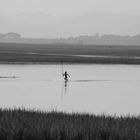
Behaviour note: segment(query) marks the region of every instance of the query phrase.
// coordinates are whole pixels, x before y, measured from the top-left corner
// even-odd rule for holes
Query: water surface
[[[32,108],[44,110],[50,110],[55,109],[63,111],[74,112],[85,112],[99,114],[103,113],[110,114],[140,114],[139,108],[140,104],[139,97],[140,99],[140,66],[128,65],[68,65],[64,65],[64,70],[67,70],[71,77],[68,82],[64,82],[62,75],[62,66],[60,65],[46,64],[48,65],[0,65],[0,107],[19,107],[23,106],[27,108]]]

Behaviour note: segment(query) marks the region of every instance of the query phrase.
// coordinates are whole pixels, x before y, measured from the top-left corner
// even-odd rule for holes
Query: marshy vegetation
[[[84,114],[72,113],[72,114],[61,112],[54,111],[50,112],[43,112],[34,110],[16,109],[0,109],[0,140],[59,140],[113,140],[139,140],[140,138],[140,116],[127,116],[123,117],[102,115],[96,115]]]

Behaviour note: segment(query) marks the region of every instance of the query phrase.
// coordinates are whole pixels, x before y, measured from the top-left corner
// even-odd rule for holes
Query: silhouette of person
[[[68,77],[70,77],[68,73],[67,72],[66,70],[65,73],[63,75],[65,80],[67,81],[68,79]]]

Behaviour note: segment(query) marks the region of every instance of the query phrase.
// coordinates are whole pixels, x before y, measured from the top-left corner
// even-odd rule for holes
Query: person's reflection
[[[68,81],[66,79],[64,84],[65,88],[67,88],[67,85]]]
[[[66,80],[63,82],[61,94],[61,99],[63,99],[63,96],[67,94],[68,93],[67,89],[68,91],[68,81]]]
[[[65,80],[63,85],[64,89],[64,90],[63,94],[67,94],[68,82],[68,80]]]
[[[68,82],[69,81],[65,80],[64,85],[64,94],[67,94],[67,90]]]

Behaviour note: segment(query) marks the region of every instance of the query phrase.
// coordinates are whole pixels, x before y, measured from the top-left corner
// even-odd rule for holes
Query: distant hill
[[[74,37],[82,35],[87,35],[92,36],[97,33],[104,34],[111,34],[128,35],[126,34],[132,35],[139,34],[140,32],[140,16],[138,15],[117,15],[105,13],[98,12],[96,13],[89,13],[84,15],[72,17],[66,17],[47,15],[48,14],[35,13],[31,14],[31,13],[27,14],[9,15],[1,15],[0,18],[0,31],[3,32],[7,32],[11,31],[13,32],[17,32],[23,35],[23,37],[44,38],[67,38],[72,36]]]

